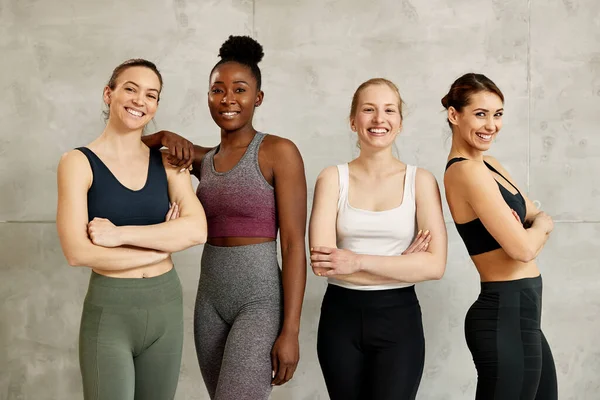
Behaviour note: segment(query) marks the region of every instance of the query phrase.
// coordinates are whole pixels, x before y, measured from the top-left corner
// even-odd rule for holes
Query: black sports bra
[[[501,248],[500,244],[496,240],[487,230],[479,218],[473,220],[462,224],[455,223],[458,232],[465,244],[469,254],[472,256],[484,253]],[[510,208],[516,211],[522,223],[525,223],[526,209],[526,205],[525,200],[517,188],[491,165],[484,161],[487,168],[501,176],[518,191],[514,195],[497,181],[501,195]],[[446,166],[446,170],[454,163],[466,160],[466,158],[458,157],[450,160]]]

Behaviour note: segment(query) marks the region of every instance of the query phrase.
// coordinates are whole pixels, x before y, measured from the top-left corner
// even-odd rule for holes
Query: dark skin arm
[[[296,369],[299,358],[299,347],[298,338],[300,326],[300,318],[306,282],[306,261],[305,238],[307,211],[307,188],[303,160],[296,146],[289,140],[269,135],[264,144],[272,162],[273,179],[280,230],[280,234],[282,257],[282,268],[284,317],[282,330],[272,349],[272,361],[275,376],[271,384],[276,385],[283,384],[291,379]]]
[[[168,155],[167,160],[172,166],[180,168],[182,170],[192,167],[190,172],[199,179],[199,174],[201,162],[204,156],[211,148],[208,148],[196,145],[178,134],[168,131],[163,130],[149,135],[142,136],[142,142],[151,148],[155,148],[159,149],[165,146],[168,150]]]

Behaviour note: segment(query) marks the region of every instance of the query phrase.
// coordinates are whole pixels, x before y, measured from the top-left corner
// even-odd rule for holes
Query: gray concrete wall
[[[496,81],[506,96],[505,126],[492,150],[519,183],[556,221],[555,231],[539,259],[545,285],[543,328],[556,356],[561,399],[598,399],[600,390],[600,320],[599,263],[594,249],[600,245],[600,135],[600,3],[596,0],[508,0],[504,1],[380,0],[364,1],[300,0],[183,0],[167,1],[0,0],[0,221],[0,390],[0,399],[81,399],[77,355],[77,330],[89,271],[67,267],[59,246],[54,223],[56,200],[55,168],[62,152],[91,141],[103,130],[101,93],[113,67],[128,57],[144,57],[156,61],[164,74],[165,85],[156,127],[175,130],[204,145],[217,144],[219,135],[206,107],[207,78],[221,43],[231,34],[250,34],[264,44],[266,56],[262,66],[266,96],[255,121],[257,128],[293,139],[304,156],[311,198],[316,175],[323,167],[352,159],[356,149],[345,119],[355,86],[370,77],[384,76],[396,81],[407,103],[405,126],[398,143],[401,160],[430,169],[441,180],[450,140],[439,100],[456,77],[467,71],[483,72]],[[423,311],[427,345],[425,372],[418,399],[425,400],[474,398],[475,372],[463,336],[464,315],[478,293],[478,277],[452,224],[448,223],[450,251],[446,276],[442,281],[417,285]],[[272,399],[327,399],[316,357],[316,330],[325,282],[310,275],[308,281],[301,331],[301,363],[293,381],[273,391]],[[192,316],[201,247],[174,256],[184,285],[186,326],[185,351],[177,399],[208,399],[197,365],[192,340]]]

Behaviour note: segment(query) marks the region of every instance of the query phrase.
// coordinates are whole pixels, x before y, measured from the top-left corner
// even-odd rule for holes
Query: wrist
[[[365,262],[365,259],[364,255],[358,254],[356,254],[355,257],[355,264],[356,272],[367,272],[367,266]]]
[[[130,239],[130,231],[129,227],[125,226],[118,226],[120,227],[116,227],[116,235],[120,246],[129,245],[133,245],[129,239]]]
[[[283,335],[297,336],[299,335],[300,327],[298,322],[290,323],[284,323],[280,334]]]

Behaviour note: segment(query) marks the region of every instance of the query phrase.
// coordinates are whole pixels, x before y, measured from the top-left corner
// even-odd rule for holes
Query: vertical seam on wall
[[[256,0],[252,0],[252,37],[256,39],[255,18],[255,14]]]
[[[531,4],[532,0],[527,0],[528,14],[528,18],[527,23],[528,27],[527,48],[527,81],[528,103],[528,124],[527,159],[527,169],[526,180],[527,190],[528,196],[530,193],[530,176],[531,154],[531,111],[532,99],[531,86],[532,88],[531,79],[531,8]]]

